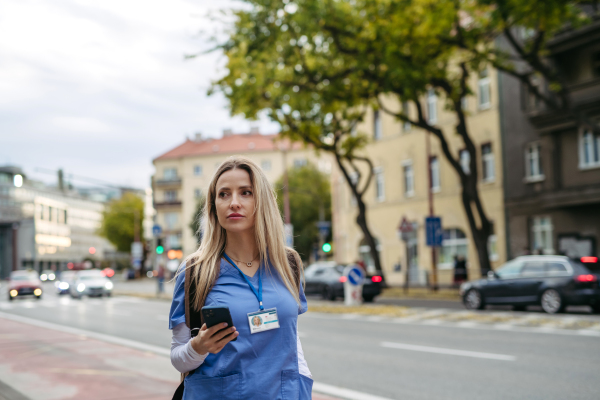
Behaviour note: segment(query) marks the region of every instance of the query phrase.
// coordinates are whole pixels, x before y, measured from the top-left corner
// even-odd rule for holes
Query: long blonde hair
[[[296,301],[300,306],[299,289],[295,282],[294,273],[288,262],[284,237],[283,221],[279,212],[276,201],[276,194],[263,172],[253,161],[241,156],[232,156],[222,163],[218,168],[210,182],[203,211],[204,232],[199,249],[187,257],[186,262],[191,270],[190,277],[196,281],[196,290],[194,298],[195,309],[199,310],[203,305],[208,294],[218,278],[220,269],[220,261],[226,245],[226,230],[219,224],[215,205],[217,181],[222,174],[230,170],[239,169],[245,170],[249,174],[255,200],[255,238],[259,252],[259,258],[269,269],[269,264],[278,272],[285,285]],[[297,256],[293,249],[287,248],[287,252],[291,251]]]

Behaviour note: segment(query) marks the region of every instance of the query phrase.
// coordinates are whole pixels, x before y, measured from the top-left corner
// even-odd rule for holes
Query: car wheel
[[[43,297],[41,295],[39,296],[35,296],[37,300],[39,300]]]
[[[544,311],[549,314],[553,314],[561,312],[564,308],[564,303],[560,294],[557,290],[553,289],[548,289],[542,293],[541,300],[540,299],[541,306]]]
[[[468,291],[463,300],[465,307],[470,310],[479,310],[483,309],[485,305],[483,297],[479,290],[476,289],[472,289]]]
[[[336,297],[334,290],[328,286],[325,286],[323,289],[322,295],[323,299],[333,301],[337,298]]]
[[[13,301],[15,299],[13,297],[9,295],[8,297],[9,301]]]
[[[363,295],[362,298],[363,296],[363,301],[366,302],[373,302],[375,296],[371,295]]]
[[[595,305],[591,305],[592,311],[592,312],[596,314],[600,314],[600,304],[593,304]]]

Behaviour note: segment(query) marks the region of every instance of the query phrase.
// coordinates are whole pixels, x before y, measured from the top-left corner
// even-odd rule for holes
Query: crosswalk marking
[[[382,347],[390,348],[413,351],[447,355],[451,355],[475,358],[508,361],[516,361],[516,357],[511,355],[498,354],[494,353],[481,352],[444,348],[434,347],[392,342],[381,342]]]

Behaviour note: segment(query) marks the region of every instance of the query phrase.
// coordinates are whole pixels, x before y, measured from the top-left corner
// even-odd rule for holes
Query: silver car
[[[76,298],[80,298],[84,295],[91,296],[112,296],[113,283],[98,270],[85,270],[77,273],[77,274],[74,280],[70,285],[69,290],[71,297]]]

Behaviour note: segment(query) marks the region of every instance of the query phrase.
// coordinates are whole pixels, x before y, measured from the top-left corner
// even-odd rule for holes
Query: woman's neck
[[[258,256],[258,248],[253,231],[245,231],[235,233],[227,232],[227,243],[225,249],[226,254],[236,261],[247,262],[254,261]]]

